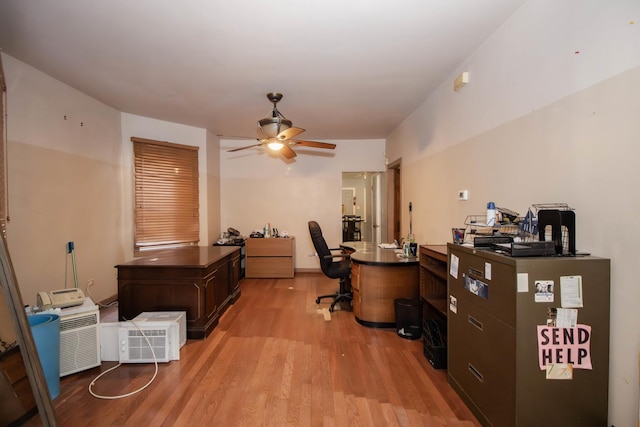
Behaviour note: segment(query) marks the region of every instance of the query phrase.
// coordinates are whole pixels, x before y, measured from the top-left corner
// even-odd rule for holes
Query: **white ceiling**
[[[525,1],[519,0],[163,0],[0,0],[0,50],[123,112],[206,128],[225,136],[255,136],[256,121],[270,114],[271,106],[265,95],[273,91],[285,94],[277,108],[298,127],[307,129],[303,139],[383,139],[396,127],[495,30]]]

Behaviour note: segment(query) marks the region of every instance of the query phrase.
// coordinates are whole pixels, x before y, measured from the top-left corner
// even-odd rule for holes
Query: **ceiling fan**
[[[284,117],[278,110],[276,104],[282,99],[283,94],[273,92],[266,95],[269,100],[273,103],[273,108],[271,116],[262,119],[258,121],[258,138],[259,143],[229,150],[227,152],[234,152],[257,146],[265,146],[274,151],[279,151],[288,160],[297,156],[292,147],[298,146],[327,149],[334,149],[337,145],[330,143],[293,139],[298,135],[305,131],[305,129],[294,127],[292,121]]]

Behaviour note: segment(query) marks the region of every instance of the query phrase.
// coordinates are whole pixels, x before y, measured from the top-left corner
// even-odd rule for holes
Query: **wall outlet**
[[[458,200],[462,200],[464,201],[468,200],[468,190],[460,190],[458,193]]]

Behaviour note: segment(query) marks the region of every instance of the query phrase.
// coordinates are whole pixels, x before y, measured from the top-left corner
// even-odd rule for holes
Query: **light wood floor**
[[[223,315],[218,326],[206,340],[189,340],[180,353],[180,360],[160,365],[158,376],[148,388],[131,397],[115,400],[101,400],[88,393],[89,383],[101,372],[116,364],[108,361],[99,367],[62,378],[60,395],[53,402],[59,426],[374,426],[479,426],[478,422],[446,382],[446,371],[433,369],[424,357],[421,340],[411,341],[398,337],[394,329],[375,329],[359,326],[350,311],[335,311],[328,322],[317,308],[329,308],[329,299],[316,306],[315,295],[332,292],[338,283],[315,273],[300,273],[293,279],[246,279],[241,283],[242,295]],[[154,373],[154,364],[142,365],[124,365],[99,380],[93,388],[97,394],[114,395],[127,393],[145,384]],[[102,313],[102,320],[115,321],[116,312]],[[27,425],[40,425],[39,417],[33,417]]]

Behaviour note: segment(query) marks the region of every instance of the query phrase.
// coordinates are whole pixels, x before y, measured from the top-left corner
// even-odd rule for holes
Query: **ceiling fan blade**
[[[249,148],[263,145],[263,142],[261,142],[259,143],[247,146],[245,146],[229,150],[226,152],[235,152]]]
[[[294,127],[292,127],[285,130],[284,130],[277,135],[277,138],[281,140],[287,140],[292,138],[304,132],[306,130],[305,129]]]
[[[322,142],[313,141],[297,140],[293,140],[292,138],[291,142],[295,143],[295,145],[317,148],[330,149],[335,149],[336,145],[337,144]]]
[[[280,151],[286,159],[291,159],[297,156],[295,152],[288,146],[290,145],[284,144]]]

